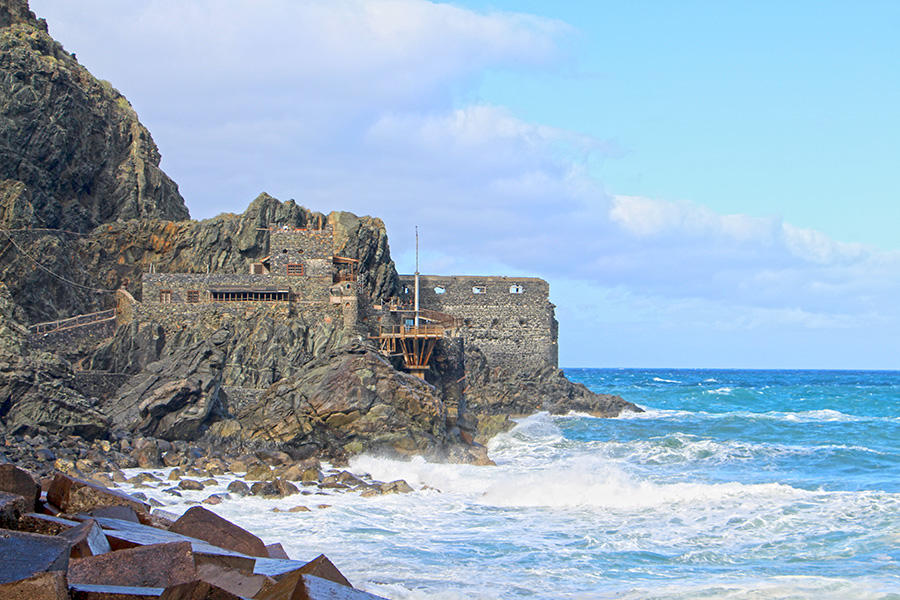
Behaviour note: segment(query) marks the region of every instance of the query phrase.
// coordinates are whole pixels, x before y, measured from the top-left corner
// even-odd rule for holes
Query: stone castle
[[[372,301],[359,284],[358,261],[334,255],[334,231],[329,223],[322,229],[297,229],[277,224],[268,227],[269,255],[248,265],[244,273],[144,273],[142,281],[142,301],[133,306],[133,318],[139,321],[158,321],[178,328],[210,311],[241,313],[251,306],[265,305],[275,318],[285,319],[301,317],[307,322],[332,323],[361,337],[381,341],[384,354],[418,355],[418,362],[411,357],[405,366],[425,378],[435,339],[460,338],[463,344],[478,346],[491,366],[538,370],[548,366],[557,367],[557,324],[547,282],[536,278],[464,276],[419,276],[419,313],[415,313],[415,275],[401,275],[399,293],[385,301]]]

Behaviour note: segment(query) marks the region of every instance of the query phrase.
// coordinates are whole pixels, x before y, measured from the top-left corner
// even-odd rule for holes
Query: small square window
[[[287,264],[287,275],[294,276],[302,276],[304,273],[303,264]]]
[[[509,292],[511,293],[509,294],[520,294],[524,293],[524,288],[522,285],[518,284],[513,284],[510,288]]]
[[[437,294],[444,294],[446,290],[445,289],[443,286],[438,286],[434,288],[434,292]]]
[[[473,294],[482,294],[486,293],[486,289],[485,286],[473,286],[472,291]]]
[[[161,290],[160,293],[160,299],[159,297],[161,303],[172,303],[172,290]]]
[[[188,290],[187,293],[187,303],[198,303],[200,300],[200,294],[198,290]]]

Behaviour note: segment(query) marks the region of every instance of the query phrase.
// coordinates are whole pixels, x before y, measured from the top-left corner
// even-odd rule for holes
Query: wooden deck
[[[448,330],[442,325],[427,324],[418,326],[410,325],[383,326],[378,336],[372,338],[379,340],[381,352],[388,356],[403,355],[404,365],[414,374],[424,379],[424,372],[428,369],[430,360],[437,340],[447,336]]]

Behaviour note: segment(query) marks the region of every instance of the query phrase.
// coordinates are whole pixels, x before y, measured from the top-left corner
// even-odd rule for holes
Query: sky
[[[900,37],[900,3],[892,1],[594,1],[256,0],[30,0],[31,9],[49,22],[50,33],[97,77],[108,80],[129,99],[162,152],[162,167],[178,184],[194,219],[242,211],[261,191],[324,212],[343,210],[383,218],[400,272],[414,271],[415,226],[419,227],[422,273],[534,276],[548,280],[560,327],[561,367],[799,368],[900,369],[900,176]]]

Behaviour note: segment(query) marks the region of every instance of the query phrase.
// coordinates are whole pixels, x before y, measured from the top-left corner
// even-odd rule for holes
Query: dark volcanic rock
[[[571,411],[582,412],[601,417],[616,417],[623,411],[644,412],[640,408],[618,396],[594,393],[582,384],[574,383],[568,380],[560,369],[548,366],[538,372],[518,371],[511,369],[490,369],[480,351],[474,348],[467,348],[466,361],[468,371],[467,410],[474,415],[526,415],[545,410],[553,414],[565,414]]]
[[[3,228],[39,227],[64,229],[87,233],[99,224],[122,219],[159,218],[175,220],[187,219],[189,215],[175,183],[158,168],[161,155],[127,100],[108,83],[96,79],[48,35],[46,23],[35,19],[22,0],[4,0],[0,15],[0,149],[0,181],[6,181],[0,218]]]
[[[97,289],[115,290],[108,277],[109,268],[94,270],[87,267],[81,234],[87,234],[100,224],[131,219],[186,219],[190,216],[175,183],[159,169],[160,154],[148,131],[142,126],[129,102],[107,82],[96,79],[48,35],[46,22],[36,19],[24,0],[1,0],[0,5],[0,228],[5,229],[7,246],[0,254],[0,280],[7,284],[17,304],[27,312],[29,321],[47,321],[110,307],[111,300]]]
[[[219,422],[209,431],[212,435],[258,445],[285,448],[299,455],[319,452],[338,458],[365,451],[383,452],[395,456],[422,454],[438,458],[445,456],[451,441],[446,429],[446,412],[433,387],[417,377],[395,370],[387,360],[364,343],[353,343],[307,364],[295,378],[274,384],[257,403],[237,415],[237,420]]]
[[[87,438],[93,438],[105,433],[107,429],[107,420],[91,403],[72,387],[73,377],[71,365],[49,353],[29,353],[24,328],[17,322],[16,315],[20,314],[12,302],[5,285],[0,282],[0,422],[9,435],[35,434],[45,432],[80,435]]]
[[[220,347],[227,338],[227,333],[222,331],[215,334],[209,339],[166,357],[163,361],[152,364],[125,386],[117,397],[106,403],[104,408],[116,427],[133,429],[138,433],[168,440],[194,440],[200,437],[211,423],[225,415],[225,409],[219,396],[221,372],[225,357]]]

